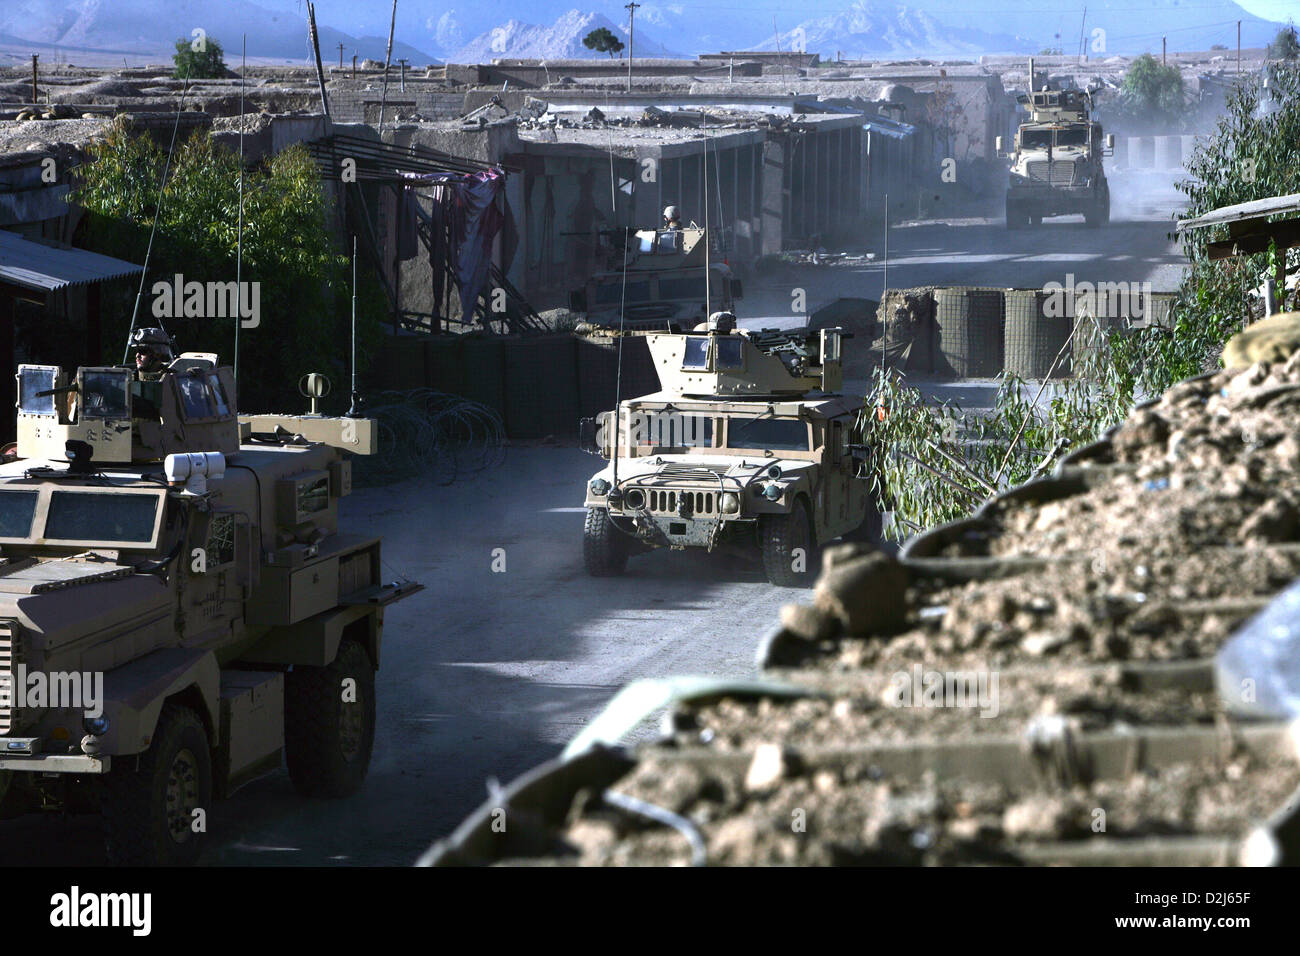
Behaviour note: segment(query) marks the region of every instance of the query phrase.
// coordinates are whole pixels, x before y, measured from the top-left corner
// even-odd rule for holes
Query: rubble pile
[[[912,539],[896,559],[859,543],[829,547],[810,603],[787,605],[759,653],[765,676],[782,682],[781,693],[750,687],[676,702],[658,743],[642,746],[620,778],[574,789],[542,852],[506,847],[489,862],[564,865],[711,864],[1234,864],[1288,859],[1284,824],[1295,812],[1300,763],[1287,723],[1256,717],[1236,700],[1240,688],[1216,686],[1214,656],[1232,634],[1300,574],[1300,351],[1281,358],[1189,379],[1141,407],[1100,441],[1072,455],[1052,476],[992,498],[976,514]],[[880,308],[907,312],[908,302],[889,299]]]

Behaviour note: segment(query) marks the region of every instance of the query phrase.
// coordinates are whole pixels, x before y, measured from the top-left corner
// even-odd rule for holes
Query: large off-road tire
[[[1090,228],[1095,228],[1109,224],[1110,215],[1110,204],[1108,187],[1106,189],[1099,191],[1098,195],[1089,211],[1085,213],[1085,223]]]
[[[763,568],[767,578],[772,585],[787,587],[807,587],[814,583],[818,566],[811,523],[807,509],[802,500],[798,500],[790,512],[782,514],[768,514],[760,516],[757,529]],[[797,563],[803,570],[796,570]]]
[[[599,508],[588,508],[585,520],[583,546],[584,564],[589,575],[597,577],[615,576],[624,573],[629,555],[629,543],[624,533],[614,526],[606,510]]]
[[[1024,228],[1028,223],[1028,217],[1020,203],[1016,202],[1008,198],[1005,204],[1005,216],[1006,228],[1009,230],[1016,230]]]
[[[363,785],[372,754],[376,716],[374,666],[364,647],[352,640],[344,640],[333,663],[324,667],[296,666],[286,676],[285,721],[286,764],[293,785],[303,796],[335,798],[352,795]]]
[[[101,802],[106,851],[110,864],[130,866],[165,866],[192,865],[199,857],[206,833],[194,831],[195,809],[210,813],[212,792],[211,756],[207,732],[197,713],[185,706],[165,704],[161,713],[149,749],[136,760],[128,756],[116,758],[111,771],[102,779]]]
[[[858,527],[842,536],[844,541],[877,544],[881,540],[883,528],[883,515],[874,501],[868,501],[865,514],[861,523]]]

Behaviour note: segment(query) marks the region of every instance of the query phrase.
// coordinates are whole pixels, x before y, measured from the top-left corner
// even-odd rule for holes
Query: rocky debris
[[[906,617],[905,597],[908,580],[907,572],[892,556],[876,551],[847,550],[858,546],[848,545],[827,551],[825,570],[814,588],[814,606],[837,620],[845,634],[863,634],[887,632],[900,626]]]

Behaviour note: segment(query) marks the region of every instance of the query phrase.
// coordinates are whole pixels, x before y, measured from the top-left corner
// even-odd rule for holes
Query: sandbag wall
[[[545,336],[455,336],[389,338],[379,362],[375,388],[385,390],[435,389],[476,401],[501,413],[509,437],[525,439],[552,436],[565,440],[576,437],[578,420],[613,407],[618,369],[618,340],[585,338],[565,333]],[[624,338],[620,395],[627,399],[659,390],[659,384],[644,337],[630,336]]]

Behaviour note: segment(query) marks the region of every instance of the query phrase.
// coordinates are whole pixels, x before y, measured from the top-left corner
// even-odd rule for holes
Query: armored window
[[[187,420],[192,420],[212,417],[215,413],[212,397],[208,389],[206,381],[202,376],[178,375],[176,379],[181,395],[184,415]]]
[[[715,341],[715,370],[726,370],[739,369],[743,368],[742,343],[739,338],[718,336]]]
[[[126,370],[83,370],[80,375],[81,416],[111,419],[130,417],[130,372]]]
[[[325,510],[328,506],[329,492],[328,477],[324,476],[313,480],[300,483],[297,492],[297,510],[303,514],[310,514]]]
[[[56,412],[53,394],[40,395],[41,392],[51,392],[57,385],[58,368],[51,366],[20,366],[19,375],[19,409],[21,413],[54,416]]]
[[[59,491],[51,493],[45,536],[49,540],[119,542],[125,544],[146,544],[153,539],[159,497],[152,494],[121,494]]]
[[[1021,132],[1021,147],[1027,149],[1046,148],[1052,144],[1052,131],[1048,129],[1026,129]]]
[[[1088,134],[1086,129],[1064,129],[1057,131],[1056,138],[1056,144],[1059,146],[1082,146],[1087,144]]]
[[[701,300],[705,298],[705,285],[702,277],[688,278],[661,278],[659,280],[659,297],[664,300],[685,299]]]
[[[214,372],[209,372],[207,378],[209,387],[217,414],[224,417],[230,414],[229,402],[219,376]]]
[[[230,564],[235,561],[235,518],[234,514],[213,513],[210,521],[205,549],[209,569]]]
[[[757,449],[779,451],[809,451],[808,426],[801,420],[758,418],[747,422],[732,419],[728,427],[728,447],[734,449]]]
[[[701,336],[693,336],[686,339],[683,363],[683,369],[697,369],[702,370],[707,368],[707,352],[708,338]]]
[[[0,492],[0,539],[17,539],[30,537],[39,492],[32,490]]]
[[[676,231],[665,231],[658,234],[658,240],[659,252],[671,254],[677,252],[680,244],[681,233]]]

